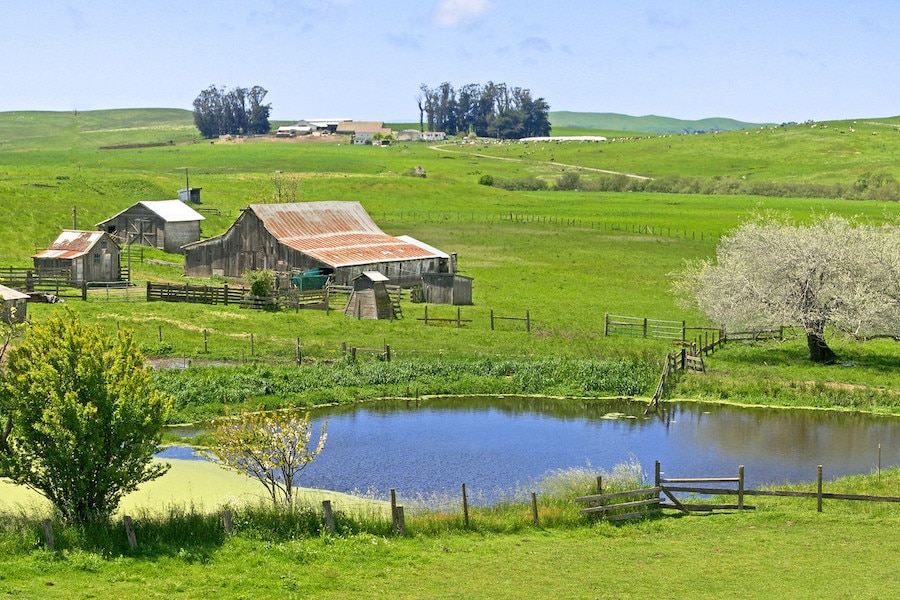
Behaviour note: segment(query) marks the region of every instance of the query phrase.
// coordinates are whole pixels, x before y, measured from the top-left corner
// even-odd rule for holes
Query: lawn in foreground
[[[892,557],[900,550],[900,518],[873,519],[863,515],[792,513],[763,511],[663,519],[620,526],[603,524],[571,530],[528,529],[506,534],[459,533],[401,539],[362,534],[275,542],[238,536],[227,539],[215,552],[200,555],[189,550],[150,559],[125,556],[110,558],[82,551],[55,554],[41,551],[7,557],[0,576],[0,593],[29,598],[218,598],[528,598],[766,597],[815,598],[889,598],[900,594],[900,584]]]

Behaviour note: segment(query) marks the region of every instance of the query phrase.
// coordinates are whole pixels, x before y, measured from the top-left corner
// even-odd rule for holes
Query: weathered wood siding
[[[233,278],[241,277],[244,272],[255,269],[288,270],[307,270],[319,268],[334,268],[334,284],[349,285],[353,279],[365,271],[380,271],[396,285],[410,285],[419,281],[424,273],[447,269],[446,260],[435,258],[342,266],[329,265],[282,243],[266,230],[259,218],[251,210],[246,210],[223,235],[188,246],[185,250],[185,275],[191,277],[209,277],[214,275]]]

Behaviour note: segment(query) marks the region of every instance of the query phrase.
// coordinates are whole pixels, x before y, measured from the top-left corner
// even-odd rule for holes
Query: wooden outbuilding
[[[56,277],[67,277],[72,284],[79,285],[85,282],[107,282],[120,280],[120,248],[114,239],[107,233],[99,231],[64,230],[48,248],[32,256],[35,269],[39,274]]]
[[[318,269],[331,273],[334,283],[347,286],[360,274],[367,271],[379,271],[395,285],[412,285],[419,282],[423,273],[450,271],[451,265],[450,256],[411,238],[394,237],[383,232],[358,202],[325,201],[275,204],[254,204],[245,209],[232,226],[223,234],[185,246],[185,274],[190,277],[220,276],[239,279],[248,270],[303,271]]]
[[[351,283],[353,288],[344,311],[346,315],[359,319],[368,319],[377,320],[386,319],[391,320],[395,317],[393,304],[386,286],[388,278],[376,271],[366,271],[355,277]]]
[[[457,274],[449,273],[427,273],[422,275],[422,289],[424,302],[435,304],[466,305],[472,305],[472,278]]]
[[[29,296],[26,294],[2,285],[0,285],[0,317],[0,321],[7,323],[17,323],[24,322],[27,316],[27,303]]]
[[[97,228],[115,237],[122,245],[137,244],[157,248],[169,253],[183,253],[182,246],[200,240],[202,215],[180,200],[164,200],[160,201],[142,201],[97,224]],[[198,191],[199,187],[190,189]]]

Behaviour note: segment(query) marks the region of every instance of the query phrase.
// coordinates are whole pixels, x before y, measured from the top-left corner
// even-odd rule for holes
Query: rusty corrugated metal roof
[[[107,234],[101,231],[91,231],[63,230],[53,243],[45,250],[34,255],[32,258],[54,258],[69,259],[78,257],[84,255],[89,252],[94,245]]]
[[[249,207],[262,222],[264,227],[278,240],[288,246],[335,267],[417,259],[440,258],[444,255],[389,235],[382,232],[358,202],[326,201],[322,202],[253,205]]]

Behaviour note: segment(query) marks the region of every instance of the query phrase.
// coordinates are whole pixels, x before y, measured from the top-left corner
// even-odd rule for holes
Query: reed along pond
[[[656,414],[644,416],[645,402],[497,397],[406,400],[331,407],[311,411],[314,443],[326,418],[328,438],[323,451],[302,473],[298,485],[344,492],[371,493],[383,499],[392,487],[403,497],[459,494],[461,483],[487,503],[516,489],[532,490],[535,483],[554,471],[576,468],[610,472],[616,465],[637,460],[652,483],[655,460],[659,460],[666,477],[734,477],[743,464],[748,489],[766,484],[812,482],[821,463],[826,481],[844,475],[873,472],[879,466],[879,444],[882,468],[900,464],[900,418],[831,411],[751,408],[695,403],[665,403]],[[173,448],[162,455],[183,459],[191,453]]]

